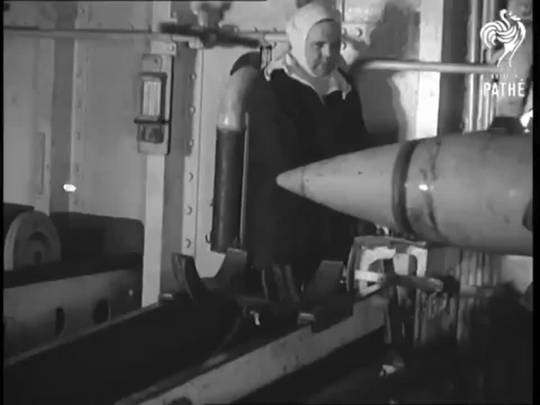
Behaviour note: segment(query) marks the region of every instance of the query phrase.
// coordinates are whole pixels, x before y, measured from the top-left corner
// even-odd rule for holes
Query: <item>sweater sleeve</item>
[[[373,142],[365,125],[361,100],[359,95],[356,90],[352,90],[346,102],[347,104],[345,108],[347,116],[346,119],[348,129],[346,132],[349,139],[347,143],[352,150],[358,150],[368,148],[374,146]]]
[[[344,101],[342,107],[344,115],[343,119],[344,123],[343,134],[343,139],[341,140],[345,145],[346,150],[343,153],[379,146],[377,140],[368,130],[365,124],[361,97],[355,87],[354,81],[346,72],[340,71],[351,86],[352,90],[347,96]]]

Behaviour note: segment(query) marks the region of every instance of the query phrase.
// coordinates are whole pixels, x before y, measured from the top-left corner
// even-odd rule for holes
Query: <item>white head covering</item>
[[[314,25],[323,20],[330,20],[334,21],[341,27],[341,17],[339,11],[330,5],[328,1],[321,0],[317,0],[309,3],[297,10],[286,26],[286,32],[288,36],[290,44],[290,50],[284,55],[269,64],[265,72],[268,80],[274,70],[281,69],[292,78],[297,80],[313,88],[320,97],[338,90],[342,92],[343,98],[352,89],[341,73],[336,69],[327,76],[317,77],[313,71],[309,67],[306,57],[306,42],[309,32]]]

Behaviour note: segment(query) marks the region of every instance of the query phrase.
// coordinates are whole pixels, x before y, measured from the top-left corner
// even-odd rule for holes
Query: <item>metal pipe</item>
[[[225,253],[228,248],[239,242],[242,213],[242,195],[246,119],[245,121],[246,99],[252,84],[257,75],[258,71],[255,67],[248,65],[240,68],[233,73],[228,82],[221,104],[218,116],[216,140],[216,156],[214,185],[213,216],[211,236],[211,249],[216,252]]]
[[[257,48],[261,46],[261,39],[256,37],[242,35],[237,32],[225,30],[220,28],[194,26],[188,25],[179,25],[176,23],[162,23],[160,26],[160,31],[167,34],[184,36],[186,37],[197,38],[203,42],[203,44],[212,46],[217,44],[224,45],[242,46],[252,48]]]
[[[362,69],[373,70],[389,70],[402,71],[406,70],[413,71],[429,71],[453,74],[471,74],[499,73],[499,69],[495,66],[473,63],[451,63],[431,62],[404,60],[394,60],[375,59],[371,60],[359,61],[359,65]]]
[[[491,112],[493,106],[492,99],[490,92],[486,95],[482,93],[482,87],[478,91],[480,97],[483,103],[482,112],[479,116],[483,119],[478,128],[481,130],[487,129],[491,122],[490,118]],[[493,4],[493,0],[484,0],[482,3],[482,26],[487,23],[494,20],[491,17],[492,12],[491,11]],[[485,49],[483,53],[481,61],[487,64],[491,64],[490,49]],[[492,76],[482,75],[481,86],[483,86],[485,82],[491,80]]]
[[[489,100],[489,95],[484,94],[483,89],[484,83],[487,79],[484,74],[477,78],[476,89],[478,96],[476,101],[477,105],[476,121],[474,129],[478,130],[482,130],[488,128],[485,124],[486,119]],[[487,13],[488,7],[487,0],[485,0],[480,3],[481,10],[480,13],[480,26],[484,26],[488,19]],[[482,50],[482,48],[478,41],[474,41],[479,46],[479,58],[482,62],[486,63],[485,54]]]
[[[480,86],[479,92],[481,96],[481,113],[479,113],[480,122],[477,127],[481,130],[488,129],[494,117],[493,110],[494,112],[495,101],[489,90],[485,95],[481,87]],[[484,75],[479,85],[483,87],[485,82],[490,82],[490,79]]]
[[[474,129],[480,130],[486,129],[485,123],[488,105],[487,106],[489,95],[484,94],[483,89],[484,83],[486,79],[485,75],[482,75],[477,78],[476,87],[477,96],[476,103],[477,104],[476,119]],[[480,9],[479,14],[480,18],[479,25],[481,28],[487,21],[487,0],[483,0],[480,4]],[[485,54],[482,50],[482,46],[477,39],[474,44],[478,47],[478,57],[481,62],[486,63]]]
[[[486,129],[489,127],[495,116],[494,111],[496,103],[491,94],[484,95],[483,100],[484,101],[482,118],[483,118],[481,129]],[[483,6],[484,8],[482,25],[495,20],[496,5],[494,0],[484,0]],[[493,48],[489,48],[484,51],[483,59],[482,62],[488,64],[492,64]],[[487,77],[483,75],[483,79],[481,85],[488,80],[492,82],[493,75]],[[482,94],[482,89],[479,89],[479,93]]]
[[[246,226],[247,228],[246,219],[247,193],[248,183],[249,158],[250,130],[249,118],[249,114],[245,114],[246,120],[245,129],[244,133],[243,160],[242,182],[241,189],[240,219],[239,242],[241,248],[246,248]]]
[[[467,46],[467,60],[472,63],[477,62],[479,58],[479,37],[480,25],[479,27],[480,19],[480,2],[477,0],[470,0],[470,15],[468,27]]]
[[[144,30],[98,29],[51,29],[35,27],[5,26],[4,33],[9,35],[26,36],[32,37],[98,39],[127,40],[134,36],[139,36],[156,40],[160,40],[180,42],[188,42],[198,38],[208,39],[212,35],[216,36],[211,40],[215,43],[232,43],[249,47],[259,47],[266,43],[287,42],[286,34],[274,31],[239,31],[232,33],[227,33],[206,29],[172,26],[165,29],[170,32],[159,32]],[[429,62],[409,60],[371,59],[367,59],[359,62],[364,70],[388,70],[401,71],[405,70],[416,71],[430,71],[454,74],[467,74],[499,73],[499,68],[478,64]]]
[[[274,31],[235,31],[234,33],[224,32],[218,30],[204,29],[193,27],[182,27],[182,29],[170,30],[172,32],[160,32],[148,30],[138,30],[110,29],[106,28],[102,29],[73,29],[43,28],[36,26],[22,26],[8,25],[3,27],[3,31],[5,35],[59,39],[71,38],[88,39],[103,39],[124,40],[129,39],[134,36],[139,36],[156,40],[166,40],[180,42],[188,42],[205,35],[212,34],[216,34],[219,40],[222,34],[228,41],[232,41],[236,40],[240,41],[239,45],[244,45],[250,47],[258,47],[260,43],[287,42],[286,34]]]
[[[470,12],[467,30],[467,62],[472,63],[476,63],[478,60],[479,10],[479,0],[470,0]],[[467,78],[467,88],[466,92],[464,130],[466,132],[473,131],[475,126],[476,109],[477,89],[476,91],[477,78],[471,73]]]
[[[485,75],[480,75],[477,79],[476,85],[475,89],[478,95],[476,102],[476,114],[474,126],[475,130],[483,130],[487,128],[484,125],[485,117],[485,113],[487,106],[487,100],[489,97],[489,93],[484,93],[484,84],[486,79]]]
[[[178,35],[173,35],[147,30],[98,29],[58,29],[42,28],[35,26],[3,26],[4,35],[8,35],[39,38],[64,39],[74,38],[77,39],[101,39],[124,40],[139,36],[157,40],[166,40],[187,41],[192,39],[192,37],[185,37]]]

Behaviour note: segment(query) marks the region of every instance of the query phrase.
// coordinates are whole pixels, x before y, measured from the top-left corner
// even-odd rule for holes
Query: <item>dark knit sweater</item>
[[[247,204],[247,246],[253,265],[259,269],[275,264],[291,264],[296,277],[304,279],[312,273],[323,259],[346,260],[356,228],[357,220],[293,194],[277,186],[276,177],[282,172],[323,159],[373,146],[373,142],[369,140],[363,121],[359,95],[353,89],[343,100],[341,92],[334,92],[321,99],[313,89],[289,77],[281,69],[272,73],[271,80],[267,81],[261,72],[254,85],[248,104],[248,111],[250,119],[250,141]]]

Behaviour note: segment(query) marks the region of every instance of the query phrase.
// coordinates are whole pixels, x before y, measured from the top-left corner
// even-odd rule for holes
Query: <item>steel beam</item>
[[[244,348],[230,355],[220,354],[206,361],[202,366],[174,375],[153,385],[118,402],[117,405],[145,404],[144,405],[171,403],[175,401],[185,401],[190,404],[229,403],[239,399],[277,380],[317,361],[322,359],[341,347],[365,336],[381,327],[383,323],[384,312],[373,303],[380,298],[374,296],[355,303],[352,316],[330,328],[315,334],[310,326],[301,327],[283,336],[270,340],[255,347]]]
[[[163,231],[164,211],[166,202],[165,197],[165,154],[151,154],[146,157],[146,182],[145,205],[145,223],[142,302],[143,307],[157,302],[160,291],[160,282],[162,269]],[[156,30],[161,22],[170,20],[170,1],[152,2],[152,30]],[[169,119],[170,111],[172,56],[166,56],[169,81],[166,89],[165,118]],[[162,53],[162,42],[152,41],[150,45],[150,53]]]
[[[71,336],[86,328],[90,328],[100,322],[104,322],[140,307],[141,273],[141,262],[139,254],[111,259],[98,259],[47,264],[4,273],[4,286],[3,303],[5,348],[3,353],[9,357],[59,338]]]
[[[123,316],[75,336],[58,339],[53,343],[11,358],[4,362],[4,401],[8,403],[109,404],[145,387],[183,368],[199,364],[220,346],[240,313],[240,309],[233,300],[214,294],[202,303],[195,304],[186,297],[179,297],[170,302],[155,304]]]

